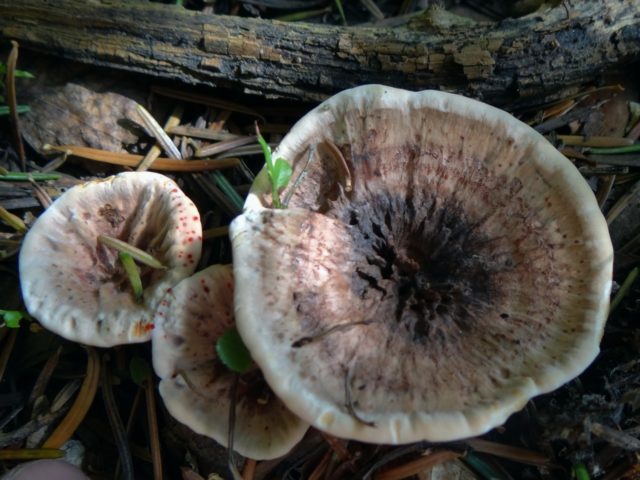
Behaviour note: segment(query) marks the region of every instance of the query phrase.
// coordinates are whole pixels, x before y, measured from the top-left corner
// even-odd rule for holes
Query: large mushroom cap
[[[19,267],[23,298],[28,311],[47,328],[68,339],[91,345],[105,347],[119,344],[148,341],[151,335],[153,311],[165,291],[193,272],[199,260],[202,240],[200,218],[196,207],[171,179],[156,173],[129,172],[74,187],[63,194],[39,217],[26,236],[20,252]],[[144,303],[137,303],[124,270],[118,258],[118,252],[97,240],[100,234],[114,237],[149,253],[163,264],[167,269],[140,268],[144,291]]]
[[[216,341],[225,331],[234,326],[233,287],[233,272],[230,266],[214,265],[182,281],[165,296],[157,309],[152,340],[154,370],[161,379],[159,389],[167,409],[175,418],[196,432],[210,437],[227,447],[230,403],[235,374],[226,368],[218,358],[216,351]],[[256,370],[240,377],[236,393],[236,409],[234,433],[234,449],[246,457],[257,459],[271,459],[285,454],[300,441],[309,426],[290,411],[269,389],[259,372]]]
[[[612,267],[612,249],[606,225],[590,189],[574,167],[539,134],[503,111],[456,95],[430,91],[415,93],[374,85],[344,91],[314,109],[295,125],[274,154],[294,163],[294,179],[304,170],[287,210],[271,210],[265,175],[258,179],[241,215],[231,225],[236,283],[235,301],[238,329],[273,390],[297,415],[334,435],[373,442],[400,443],[422,440],[446,441],[480,434],[503,422],[535,395],[550,391],[582,372],[596,356],[607,313]],[[344,157],[344,162],[328,147],[333,143]]]

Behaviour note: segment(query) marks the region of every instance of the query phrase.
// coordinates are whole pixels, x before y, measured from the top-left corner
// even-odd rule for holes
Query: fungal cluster
[[[369,442],[397,444],[423,440],[447,441],[481,434],[502,423],[532,397],[556,388],[582,372],[595,358],[607,315],[612,269],[612,248],[605,222],[592,193],[576,169],[541,136],[509,114],[476,101],[438,91],[411,92],[369,84],[339,93],[310,112],[294,126],[273,155],[292,162],[292,180],[281,194],[286,208],[275,208],[272,187],[265,169],[257,176],[242,213],[230,226],[234,266],[211,266],[196,273],[202,240],[199,213],[174,182],[158,174],[126,173],[69,190],[44,213],[27,235],[19,263],[26,308],[46,327],[71,340],[101,346],[150,340],[161,393],[171,414],[193,429],[226,445],[230,391],[238,385],[243,394],[238,404],[235,450],[255,459],[281,456],[302,438],[309,424],[337,436]],[[132,298],[116,253],[97,240],[100,234],[126,241],[157,258],[166,269],[141,268],[144,291],[142,304]],[[234,387],[235,375],[224,368],[215,349],[215,339],[235,324],[256,365]]]

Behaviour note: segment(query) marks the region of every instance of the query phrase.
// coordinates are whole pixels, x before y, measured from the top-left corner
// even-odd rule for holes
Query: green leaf
[[[242,374],[246,372],[251,366],[253,362],[251,357],[249,351],[242,340],[236,328],[232,327],[219,337],[216,344],[216,351],[220,359],[225,366],[234,372]]]
[[[575,475],[576,480],[590,480],[590,478],[587,467],[586,468],[585,464],[580,462],[574,465],[573,468]]]
[[[271,175],[272,168],[271,153],[271,148],[266,141],[262,136],[263,135],[258,134],[257,137],[259,143],[262,149],[266,164],[270,175]]]
[[[0,314],[1,314],[6,326],[9,328],[19,328],[20,322],[25,316],[23,312],[15,310],[0,310]]]
[[[132,379],[136,384],[140,386],[144,386],[145,382],[151,378],[151,368],[147,360],[142,357],[138,356],[132,357],[129,365],[129,369],[130,375]]]
[[[34,75],[27,71],[21,70],[15,70],[15,76],[18,78],[35,78]]]
[[[282,158],[278,158],[275,162],[274,167],[274,178],[271,180],[274,182],[275,186],[278,191],[286,187],[292,175],[292,167],[287,161]]]
[[[142,304],[144,292],[140,275],[140,271],[134,261],[133,257],[130,253],[121,251],[118,255],[120,261],[126,273],[133,291],[135,301]]]

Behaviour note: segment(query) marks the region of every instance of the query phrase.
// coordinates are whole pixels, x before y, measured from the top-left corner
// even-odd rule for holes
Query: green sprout
[[[580,462],[580,463],[575,464],[573,467],[574,478],[577,480],[590,480],[590,476],[586,467],[585,464]]]
[[[134,258],[130,253],[122,251],[117,255],[126,273],[132,288],[135,299],[137,303],[142,303],[144,291],[138,267],[135,263]]]
[[[223,335],[219,337],[216,343],[216,351],[223,364],[232,371],[241,374],[245,373],[251,366],[253,362],[248,349],[242,340],[236,328],[232,327],[226,331]]]
[[[268,175],[271,185],[271,190],[274,208],[284,208],[279,197],[279,192],[287,186],[292,175],[293,170],[290,164],[283,158],[277,158],[274,163],[272,159],[272,153],[271,148],[262,136],[256,122],[256,133],[257,139],[262,148],[265,160]]]
[[[25,312],[17,310],[4,310],[0,309],[0,315],[3,320],[3,326],[10,328],[20,328],[20,321],[23,319],[28,318],[28,316]]]

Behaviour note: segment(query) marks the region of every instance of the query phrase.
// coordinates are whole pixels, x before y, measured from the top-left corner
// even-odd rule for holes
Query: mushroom
[[[156,306],[166,290],[193,273],[199,260],[202,240],[200,218],[196,207],[171,178],[155,173],[127,172],[101,180],[92,181],[69,189],[40,215],[24,239],[19,258],[20,281],[26,308],[43,326],[68,339],[91,345],[103,347],[149,340],[153,326],[151,319]],[[142,303],[136,302],[117,251],[98,240],[99,235],[111,236],[147,252],[164,265],[165,269],[140,268],[144,291]]]
[[[77,467],[63,460],[55,459],[41,459],[24,463],[15,467],[1,477],[4,480],[89,480],[89,478]]]
[[[282,196],[290,196],[289,209],[271,209],[269,187],[264,172],[259,176],[241,214],[230,226],[234,260],[236,318],[238,330],[272,389],[296,415],[333,435],[370,442],[399,444],[422,440],[448,441],[482,434],[505,421],[535,395],[551,391],[581,373],[596,358],[607,314],[612,272],[612,248],[606,225],[592,192],[575,167],[539,134],[502,110],[456,95],[434,91],[412,92],[370,84],[342,92],[318,106],[295,125],[274,154],[294,163],[293,181]]]
[[[227,447],[229,430],[229,413],[231,402],[235,400],[234,450],[244,456],[258,460],[274,458],[285,454],[300,441],[309,426],[288,410],[280,400],[272,394],[256,367],[239,377],[236,398],[232,399],[233,385],[237,375],[222,364],[216,352],[217,338],[234,326],[233,301],[233,272],[230,266],[214,265],[182,281],[167,293],[157,309],[154,320],[156,326],[152,336],[152,354],[154,369],[160,378],[159,391],[168,410],[172,416],[196,432],[208,436]]]

